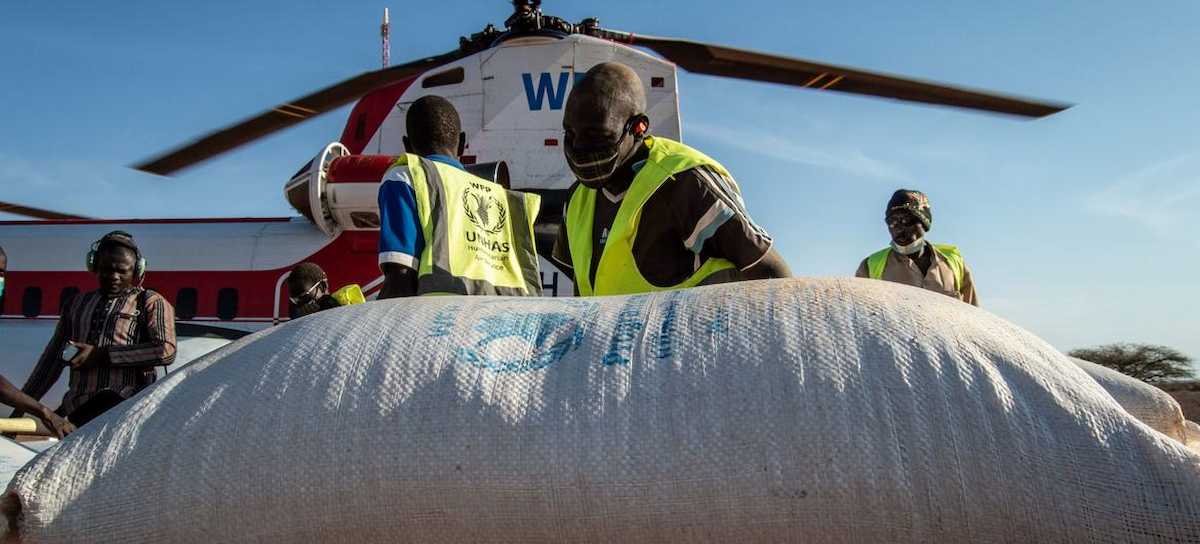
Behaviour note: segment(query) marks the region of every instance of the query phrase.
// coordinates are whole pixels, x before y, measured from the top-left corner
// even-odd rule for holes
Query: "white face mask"
[[[910,256],[918,253],[923,249],[925,242],[922,236],[908,245],[898,245],[893,241],[891,245],[894,251],[903,255]]]

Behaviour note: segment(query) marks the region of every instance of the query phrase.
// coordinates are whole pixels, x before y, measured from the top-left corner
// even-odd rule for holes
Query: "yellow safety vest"
[[[622,201],[600,257],[594,287],[590,277],[591,264],[594,254],[592,244],[595,207],[598,191],[579,185],[573,193],[567,207],[566,214],[568,242],[574,269],[575,283],[581,296],[604,296],[648,292],[691,287],[701,284],[717,272],[737,270],[730,261],[720,258],[710,258],[686,280],[673,286],[661,287],[652,284],[642,276],[635,262],[633,248],[643,207],[650,198],[666,181],[679,172],[703,165],[728,175],[727,170],[714,160],[700,152],[681,143],[658,137],[648,137],[645,141],[649,149],[649,156],[633,180]]]
[[[365,297],[359,284],[348,284],[335,291],[331,295],[341,306],[345,306],[357,304],[365,303]]]
[[[418,216],[426,243],[419,258],[417,291],[419,295],[443,294],[521,296],[541,295],[541,284],[532,226],[541,202],[538,195],[513,191],[454,167],[410,154],[399,156],[391,168],[406,168],[414,190]]]
[[[954,275],[956,283],[955,288],[957,290],[962,288],[965,267],[963,258],[956,246],[947,244],[929,244],[946,259]],[[893,249],[889,247],[881,250],[869,256],[867,260],[869,278],[881,279],[887,263],[887,259]]]

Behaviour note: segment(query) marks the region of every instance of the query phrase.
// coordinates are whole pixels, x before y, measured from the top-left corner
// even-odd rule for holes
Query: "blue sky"
[[[1133,3],[1110,1],[905,2],[625,1],[592,2],[547,0],[546,11],[574,21],[596,15],[605,27],[702,40],[1077,104],[1058,116],[1034,122],[701,76],[679,75],[685,140],[721,160],[741,182],[751,213],[775,236],[778,246],[798,275],[851,275],[862,257],[887,243],[881,212],[891,191],[902,186],[926,191],[935,209],[931,240],[958,244],[975,274],[983,305],[1065,349],[1119,340],[1168,344],[1200,359],[1200,286],[1195,271],[1200,269],[1200,112],[1197,107],[1200,2]],[[339,135],[347,111],[340,110],[167,180],[129,170],[126,165],[275,104],[379,65],[377,26],[383,6],[393,13],[392,57],[395,62],[450,50],[461,36],[506,18],[508,2],[445,0],[423,4],[374,2],[207,2],[184,5],[162,2],[20,3],[6,7],[0,28],[0,199],[102,217],[283,215],[291,212],[280,196],[283,181],[318,148]]]

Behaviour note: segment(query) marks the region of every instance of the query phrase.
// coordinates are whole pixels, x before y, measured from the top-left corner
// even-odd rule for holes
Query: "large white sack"
[[[1159,388],[1098,364],[1076,358],[1070,358],[1103,387],[1116,401],[1132,415],[1156,430],[1183,443],[1187,444],[1187,434],[1183,412],[1178,402],[1166,392]]]
[[[1190,420],[1184,423],[1186,438],[1185,443],[1192,449],[1200,453],[1200,425]]]
[[[583,300],[446,298],[378,302],[323,312],[238,342],[180,370],[71,436],[21,469],[10,487],[25,504],[20,524],[29,542],[230,542],[234,541],[445,542],[1135,542],[1200,540],[1200,456],[1131,417],[1096,382],[1056,349],[1003,319],[941,295],[885,282],[847,279],[756,282],[650,295]]]
[[[7,438],[0,438],[0,480],[6,485],[17,471],[35,456],[36,452],[28,447]]]

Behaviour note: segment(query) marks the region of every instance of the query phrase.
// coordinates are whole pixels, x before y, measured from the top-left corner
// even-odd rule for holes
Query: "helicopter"
[[[447,98],[459,111],[467,144],[461,162],[478,175],[543,197],[542,211],[535,224],[539,254],[547,255],[574,179],[562,158],[562,113],[570,88],[586,70],[602,62],[618,62],[634,68],[645,86],[648,114],[656,135],[682,141],[684,134],[679,105],[678,71],[789,86],[809,91],[849,94],[1027,118],[1046,117],[1070,107],[1066,104],[1025,98],[715,44],[608,29],[591,16],[576,23],[543,13],[540,0],[513,0],[513,11],[500,27],[491,24],[460,39],[452,50],[357,75],[275,106],[134,165],[139,170],[167,177],[244,145],[353,103],[340,136],[328,145],[306,152],[297,171],[283,181],[283,195],[298,217],[159,219],[95,219],[0,202],[0,210],[27,215],[38,221],[0,221],[0,236],[10,257],[6,292],[0,300],[0,346],[20,368],[4,369],[14,379],[27,373],[68,299],[95,283],[77,257],[106,232],[120,228],[132,234],[151,261],[145,285],[163,294],[176,308],[181,363],[249,332],[287,321],[293,312],[283,285],[290,268],[303,261],[315,262],[327,271],[331,284],[360,283],[368,298],[376,297],[383,281],[376,260],[379,220],[376,192],[383,172],[404,149],[405,113],[414,100],[431,93]],[[542,258],[541,279],[546,296],[571,296],[571,278]]]

